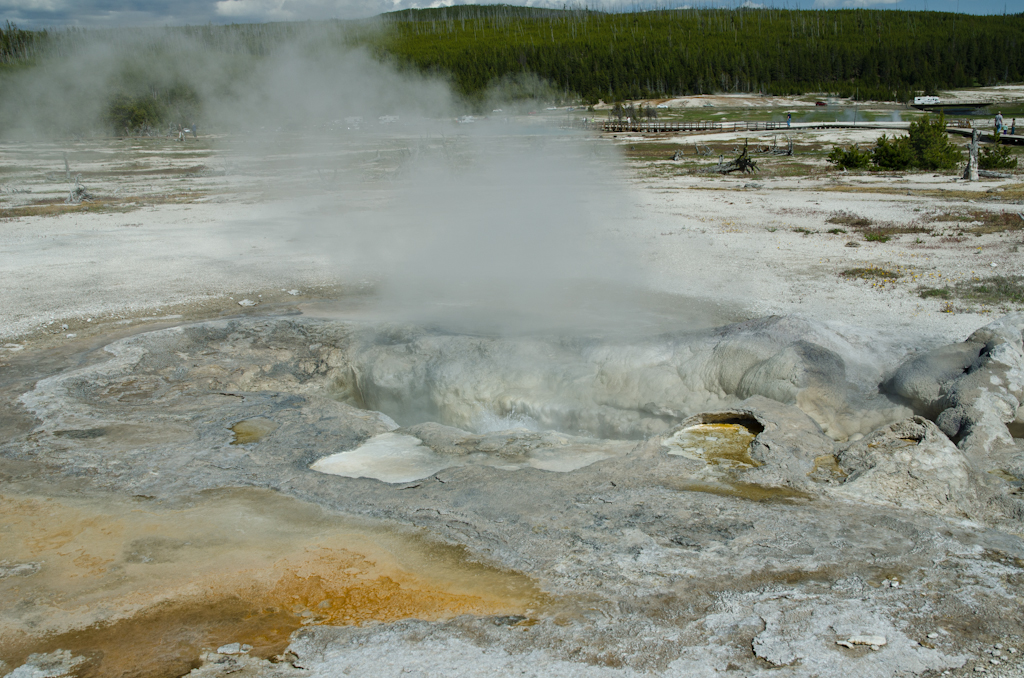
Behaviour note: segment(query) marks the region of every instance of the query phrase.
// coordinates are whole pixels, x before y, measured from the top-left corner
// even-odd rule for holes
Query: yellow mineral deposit
[[[701,423],[683,429],[664,442],[669,454],[706,462],[727,469],[740,469],[761,466],[750,455],[750,446],[756,435],[746,427],[737,423]]]
[[[263,418],[254,418],[241,421],[231,427],[232,432],[236,435],[231,444],[236,445],[241,445],[259,442],[265,436],[278,428],[278,424],[269,419]]]
[[[127,500],[103,496],[0,495],[0,566],[0,660],[18,667],[30,653],[64,649],[88,658],[80,676],[165,677],[188,673],[204,650],[235,642],[252,644],[254,656],[269,657],[284,651],[291,633],[307,624],[355,624],[411,618],[438,620],[465,614],[532,614],[549,604],[530,578],[468,561],[461,549],[436,545],[407,530],[394,530],[376,523],[346,519],[310,504],[265,490],[233,489],[204,492],[186,505],[165,506],[147,497]]]

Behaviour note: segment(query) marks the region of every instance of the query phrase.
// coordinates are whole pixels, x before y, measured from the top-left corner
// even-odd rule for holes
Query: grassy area
[[[205,197],[206,193],[199,191],[188,191],[157,196],[129,196],[114,198],[94,198],[85,200],[78,204],[65,204],[61,198],[48,199],[21,206],[0,209],[0,219],[12,219],[37,216],[55,216],[63,214],[81,212],[104,213],[124,213],[146,206],[161,204],[192,202]]]
[[[1009,231],[1017,231],[1024,230],[1024,217],[1015,212],[1009,211],[1005,212],[978,210],[971,210],[959,212],[944,212],[930,217],[929,221],[935,223],[949,222],[966,225],[970,224],[969,228],[960,228],[961,232],[977,235]]]
[[[946,301],[942,308],[943,312],[954,312],[958,310],[953,301],[967,302],[984,307],[1008,308],[1024,306],[1024,276],[1014,275],[1000,275],[961,281],[951,286],[939,288],[920,288],[918,292],[919,296],[926,299],[941,299]]]
[[[826,192],[838,192],[874,194],[906,195],[916,197],[923,197],[947,199],[977,200],[982,197],[978,192],[962,190],[941,188],[937,189],[909,189],[905,186],[879,185],[861,186],[846,184],[838,184],[829,186],[822,186],[815,190]],[[1018,184],[1006,185],[1003,192],[996,194],[998,200],[1005,201],[1024,200],[1024,183]]]
[[[832,213],[826,221],[826,223],[856,228],[864,228],[869,226],[873,223],[868,219],[846,211],[838,211]]]
[[[844,277],[866,280],[876,280],[880,279],[887,280],[895,280],[903,277],[903,272],[899,270],[892,270],[876,266],[870,266],[866,267],[858,267],[845,270],[840,274]]]
[[[882,222],[876,223],[867,218],[845,211],[833,212],[826,220],[826,223],[840,225],[859,230],[867,241],[880,242],[888,242],[894,235],[911,233],[929,233],[930,229],[917,221],[904,224],[893,222]],[[846,229],[837,228],[827,231],[831,233],[846,233]]]
[[[953,291],[958,298],[988,306],[1024,305],[1024,276],[1014,275],[1003,275],[964,281],[956,284]]]

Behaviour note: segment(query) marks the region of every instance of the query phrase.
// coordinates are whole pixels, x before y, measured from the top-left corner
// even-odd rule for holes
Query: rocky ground
[[[0,493],[5,518],[0,545],[0,666],[13,676],[575,675],[1021,675],[1024,650],[1022,521],[1024,349],[1013,284],[1020,274],[1020,178],[963,185],[952,176],[844,174],[826,171],[812,133],[799,138],[807,157],[764,159],[759,177],[708,177],[699,158],[670,161],[666,148],[693,140],[642,138],[584,139],[531,129],[527,134],[333,136],[316,143],[289,135],[252,145],[234,140],[80,142],[67,156],[93,201],[68,205],[62,148],[13,145],[0,149],[3,166]],[[741,140],[717,137],[723,153]]]

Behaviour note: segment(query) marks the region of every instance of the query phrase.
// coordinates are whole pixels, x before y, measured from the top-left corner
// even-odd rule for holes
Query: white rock
[[[301,292],[297,289],[293,289],[286,292],[290,295],[294,296],[298,296]]]
[[[852,649],[854,645],[848,641],[844,640],[840,640],[836,641],[837,646],[838,645]]]
[[[257,305],[257,302],[247,298],[238,302],[237,301],[238,305],[245,307],[251,307]]]
[[[75,333],[68,333],[65,337],[69,339],[74,338],[78,335]]]
[[[936,638],[940,635],[936,632],[931,632],[927,634],[927,638],[932,639]]]
[[[994,659],[990,659],[989,662],[994,665],[997,665],[1001,663],[999,659],[998,659],[992,658]]]
[[[42,654],[32,654],[28,657],[23,665],[6,674],[7,678],[66,678],[71,675],[77,675],[76,668],[87,660],[83,657],[73,656],[69,650],[58,650],[52,653]]]
[[[887,644],[887,640],[884,636],[878,635],[857,635],[849,637],[848,642],[855,645],[865,645],[872,646],[870,645],[883,646]]]
[[[222,647],[217,648],[217,653],[221,654],[232,655],[244,654],[253,648],[251,645],[238,643],[237,642],[221,646]]]

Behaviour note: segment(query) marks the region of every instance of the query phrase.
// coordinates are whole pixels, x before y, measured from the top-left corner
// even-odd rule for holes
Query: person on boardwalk
[[[1011,123],[1010,132],[1011,136],[1016,134],[1016,120],[1017,119],[1013,118]]]
[[[1003,127],[1003,118],[1001,112],[997,112],[995,119],[995,134],[1001,134]]]
[[[787,114],[787,128],[791,127],[791,114]]]

